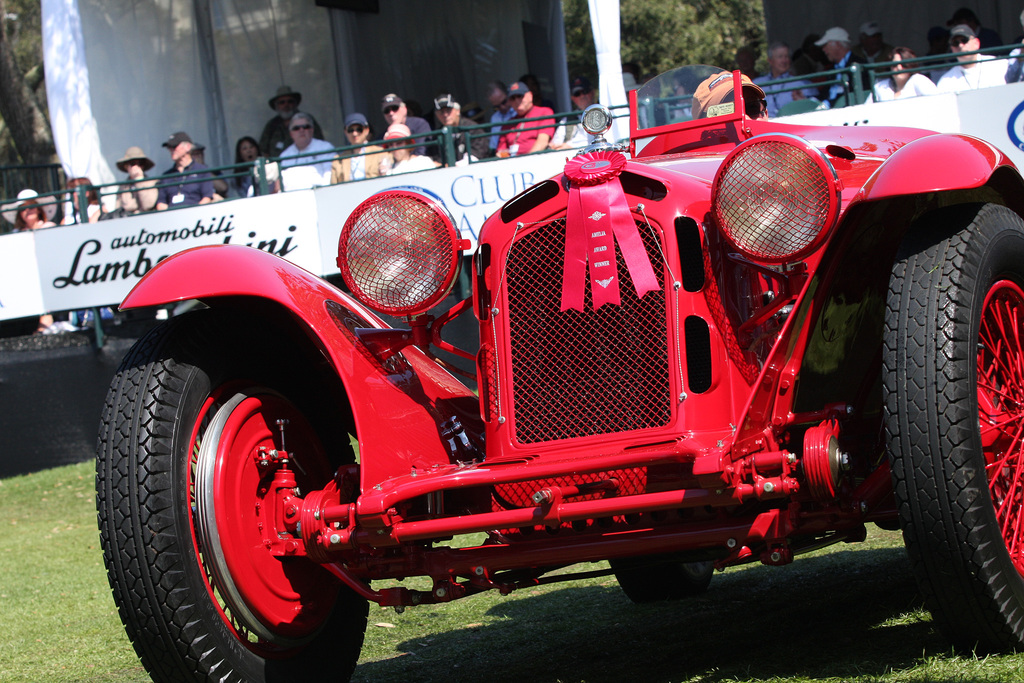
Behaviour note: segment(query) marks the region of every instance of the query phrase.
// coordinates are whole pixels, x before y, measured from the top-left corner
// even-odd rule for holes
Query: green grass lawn
[[[408,683],[413,681],[550,683],[784,681],[930,682],[1024,681],[1024,654],[982,658],[953,654],[923,611],[905,560],[899,534],[871,529],[867,543],[832,546],[779,569],[753,565],[716,574],[708,593],[690,601],[637,606],[625,599],[612,576],[545,586],[505,596],[489,593],[443,605],[412,608],[401,614],[372,605],[364,650],[353,680],[368,683]],[[96,531],[91,462],[0,481],[0,681],[149,681],[130,647],[110,597]]]

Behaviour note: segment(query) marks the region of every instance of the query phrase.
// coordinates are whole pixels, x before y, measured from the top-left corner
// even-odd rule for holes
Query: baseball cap
[[[693,119],[723,115],[732,113],[736,109],[732,99],[733,91],[733,81],[731,72],[723,71],[707,78],[698,86],[693,96],[692,113]],[[740,75],[745,98],[765,99],[765,92],[750,80],[746,75]]]
[[[397,123],[389,126],[383,137],[384,140],[395,138],[405,138],[411,136],[411,131],[407,125],[403,124],[397,124]]]
[[[850,37],[847,31],[843,27],[830,27],[814,44],[818,46],[823,46],[829,42],[835,41],[844,42],[850,42]]]
[[[381,101],[381,108],[382,112],[390,106],[395,105],[399,106],[405,103],[398,95],[391,93],[384,96]]]
[[[170,148],[173,148],[183,142],[187,142],[192,143],[192,140],[188,134],[182,131],[171,134],[162,146]]]
[[[591,84],[587,78],[583,76],[577,76],[570,82],[570,91],[573,95],[587,92],[592,90]]]
[[[434,98],[434,106],[435,110],[440,110],[446,108],[455,108],[458,104],[454,97],[449,93],[443,93]]]
[[[521,95],[525,95],[529,90],[528,86],[521,81],[517,81],[509,87],[507,92],[508,96]]]
[[[882,31],[877,21],[867,21],[860,25],[860,33],[867,36],[872,36],[880,34]]]
[[[344,123],[344,127],[347,128],[351,125],[355,124],[359,124],[365,127],[369,125],[365,116],[361,113],[356,112],[346,116]]]
[[[965,24],[959,24],[952,27],[949,32],[950,38],[961,36],[969,39],[977,37],[976,35],[971,27]]]

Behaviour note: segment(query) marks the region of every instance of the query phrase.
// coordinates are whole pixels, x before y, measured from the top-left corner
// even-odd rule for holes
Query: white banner
[[[41,314],[45,309],[37,275],[35,242],[31,233],[22,232],[4,236],[0,250],[0,321]]]
[[[217,203],[120,219],[41,230],[33,232],[38,253],[44,256],[38,261],[38,277],[46,310],[53,311],[77,309],[119,303],[141,277],[160,261],[175,253],[197,246],[226,243],[247,245],[280,255],[305,268],[316,271],[321,263],[317,234],[315,204],[310,190],[237,201]]]
[[[169,255],[197,246],[226,243],[246,245],[274,253],[320,276],[337,273],[336,256],[341,229],[352,210],[370,195],[390,187],[413,186],[437,196],[451,212],[463,237],[475,244],[484,221],[505,202],[535,184],[559,173],[574,150],[412,173],[326,187],[216,203],[89,224],[72,225],[0,236],[0,320],[52,312],[118,304],[145,273]]]

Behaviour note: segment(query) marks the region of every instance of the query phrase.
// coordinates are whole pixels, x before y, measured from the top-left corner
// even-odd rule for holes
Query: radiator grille
[[[520,239],[511,248],[507,264],[512,383],[516,438],[524,444],[665,426],[670,421],[671,411],[663,265],[661,254],[650,227],[638,221],[638,226],[661,289],[639,299],[616,245],[621,306],[606,305],[594,312],[588,280],[583,311],[560,311],[565,229],[564,219],[545,225]]]

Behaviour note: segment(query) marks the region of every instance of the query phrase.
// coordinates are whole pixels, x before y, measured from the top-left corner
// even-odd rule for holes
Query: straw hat
[[[16,202],[5,204],[2,212],[3,218],[13,225],[16,221],[18,212],[27,204],[35,204],[42,207],[47,221],[51,221],[56,211],[56,205],[51,197],[41,201],[36,199],[39,193],[31,189],[24,189],[18,193]]]
[[[115,163],[117,168],[123,172],[127,172],[127,162],[134,160],[140,160],[144,172],[152,168],[155,164],[144,152],[139,146],[132,146],[127,149],[123,157]]]
[[[301,103],[302,95],[287,85],[282,85],[277,90],[274,96],[270,98],[268,102],[270,107],[276,110],[275,103],[278,98],[286,96],[290,96],[294,98],[297,106]]]

